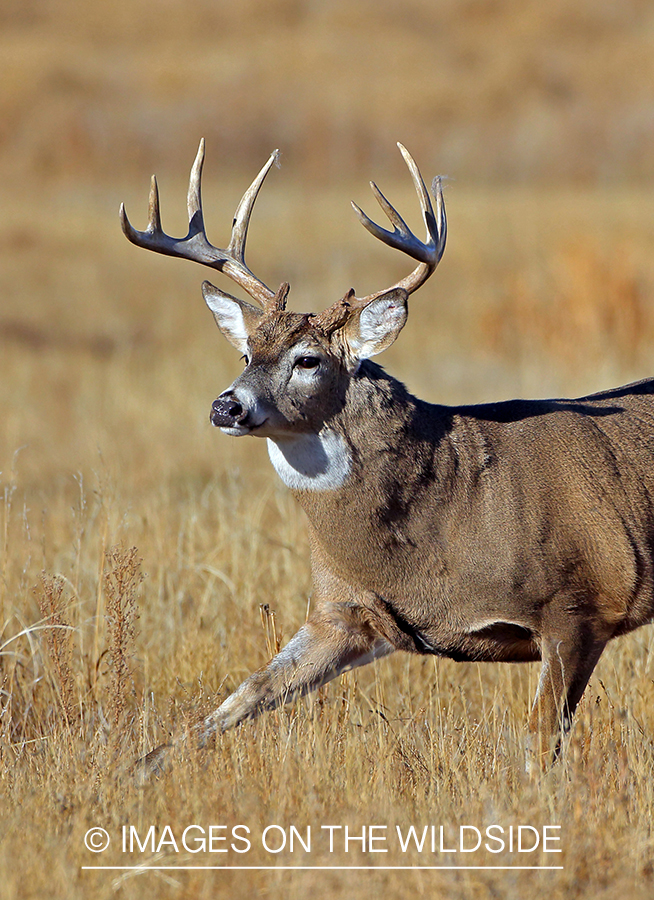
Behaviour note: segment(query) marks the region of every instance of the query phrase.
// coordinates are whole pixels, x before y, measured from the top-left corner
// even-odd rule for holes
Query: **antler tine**
[[[121,225],[126,237],[134,244],[163,254],[191,260],[216,269],[222,272],[245,290],[251,297],[266,307],[275,299],[275,292],[253,274],[244,260],[245,244],[250,217],[256,198],[266,176],[278,156],[278,150],[274,152],[243,196],[235,214],[230,242],[226,250],[216,247],[207,240],[203,217],[201,195],[201,181],[204,158],[204,139],[202,139],[190,174],[187,202],[189,221],[188,234],[179,240],[162,231],[159,207],[159,198],[156,177],[152,177],[149,199],[149,219],[147,229],[142,232],[135,229],[129,221],[123,203],[120,208]]]
[[[203,216],[201,194],[201,183],[205,152],[205,143],[204,138],[201,138],[196,156],[190,174],[188,191],[187,196],[187,207],[189,219],[189,236],[193,230],[194,235],[200,233],[206,235]]]
[[[245,246],[251,213],[260,189],[271,167],[279,161],[279,150],[275,149],[268,160],[241,199],[234,216],[232,232],[228,250],[234,257],[244,263]]]
[[[436,203],[437,214],[435,215],[429,195],[419,170],[411,155],[402,144],[397,144],[410,172],[419,201],[427,232],[426,240],[422,242],[413,234],[397,211],[386,198],[373,181],[371,187],[377,200],[393,226],[393,231],[386,230],[373,221],[353,201],[352,206],[362,224],[375,237],[388,245],[405,253],[419,262],[418,267],[410,274],[391,287],[357,300],[357,305],[365,304],[389,290],[402,288],[409,294],[418,289],[434,271],[443,254],[446,242],[447,226],[445,211],[442,195],[442,185],[440,177],[434,179],[432,189]]]
[[[377,201],[395,228],[392,233],[377,224],[371,219],[352,200],[351,204],[360,221],[371,234],[388,245],[400,250],[421,262],[429,262],[432,241],[425,245],[415,237],[395,208],[389,202],[374,182],[370,182],[370,186]]]
[[[158,187],[156,177],[153,175],[151,179],[148,208],[148,221],[149,219],[148,231],[153,232],[161,231],[161,224]]]
[[[436,219],[435,224],[437,231],[438,238],[436,244],[437,261],[439,261],[444,252],[447,235],[447,220],[443,195],[443,191],[442,176],[438,175],[432,181],[431,190],[436,202]]]

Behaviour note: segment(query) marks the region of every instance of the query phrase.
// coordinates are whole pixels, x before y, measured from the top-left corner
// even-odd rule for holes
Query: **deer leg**
[[[562,737],[569,731],[574,713],[594,668],[606,644],[606,640],[592,634],[585,623],[580,623],[579,627],[564,637],[547,636],[542,642],[542,667],[537,691],[528,723],[527,752],[526,768],[528,772],[543,771],[560,756]]]
[[[195,730],[199,745],[204,746],[213,734],[222,732],[263,711],[272,709],[325,684],[343,672],[363,665],[393,652],[394,648],[371,627],[363,611],[357,607],[326,603],[317,609],[283,649],[267,664],[250,676],[212,713]],[[166,769],[173,749],[178,742],[159,746],[137,763],[136,776],[143,783],[151,774],[158,774]]]
[[[223,703],[218,709],[206,718],[200,730],[202,743],[216,732],[222,732],[246,719],[290,701],[296,696],[305,694],[327,683],[344,671],[360,666],[393,652],[393,647],[372,629],[358,609],[328,604],[325,608],[318,610],[271,661],[249,677]]]

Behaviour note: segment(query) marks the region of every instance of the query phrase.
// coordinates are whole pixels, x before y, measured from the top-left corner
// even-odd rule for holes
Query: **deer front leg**
[[[267,664],[250,676],[211,714],[195,730],[199,745],[204,746],[213,734],[220,733],[265,710],[269,710],[320,687],[345,671],[360,666],[391,653],[394,649],[369,623],[365,611],[355,606],[333,603],[323,603],[310,617],[284,648]],[[181,741],[156,747],[139,762],[136,770],[137,780],[144,781],[151,775],[160,773],[166,769],[172,751]]]
[[[542,666],[538,687],[529,720],[526,753],[526,767],[528,774],[546,770],[560,755],[563,736],[569,731],[574,713],[594,668],[599,659],[607,641],[594,636],[586,623],[581,622],[570,627],[565,635],[544,637],[542,643]]]
[[[245,680],[201,726],[201,742],[205,741],[216,732],[222,732],[259,713],[276,707],[327,683],[344,671],[360,666],[393,652],[394,648],[371,627],[362,611],[355,607],[328,604],[316,611],[283,649],[271,661]]]

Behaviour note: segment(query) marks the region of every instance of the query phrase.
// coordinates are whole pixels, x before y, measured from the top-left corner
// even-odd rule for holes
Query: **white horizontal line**
[[[138,865],[136,866],[82,866],[81,870],[115,870],[126,871],[131,870],[152,871],[165,870],[234,870],[243,871],[250,870],[254,871],[333,870],[347,871],[352,870],[362,871],[399,870],[557,870],[563,870],[564,866],[458,866],[454,865],[446,866],[384,866],[380,865],[372,866],[304,866],[300,865],[292,866],[183,866],[160,866]]]

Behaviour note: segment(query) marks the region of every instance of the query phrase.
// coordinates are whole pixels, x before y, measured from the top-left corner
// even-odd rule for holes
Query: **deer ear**
[[[408,314],[408,294],[404,289],[398,288],[388,292],[373,300],[358,313],[352,316],[343,328],[343,335],[353,356],[359,360],[366,359],[383,351],[393,343],[406,322]]]
[[[218,326],[221,331],[234,347],[242,353],[246,354],[248,337],[257,325],[262,314],[261,310],[220,290],[206,280],[202,285],[203,298],[212,312]]]

